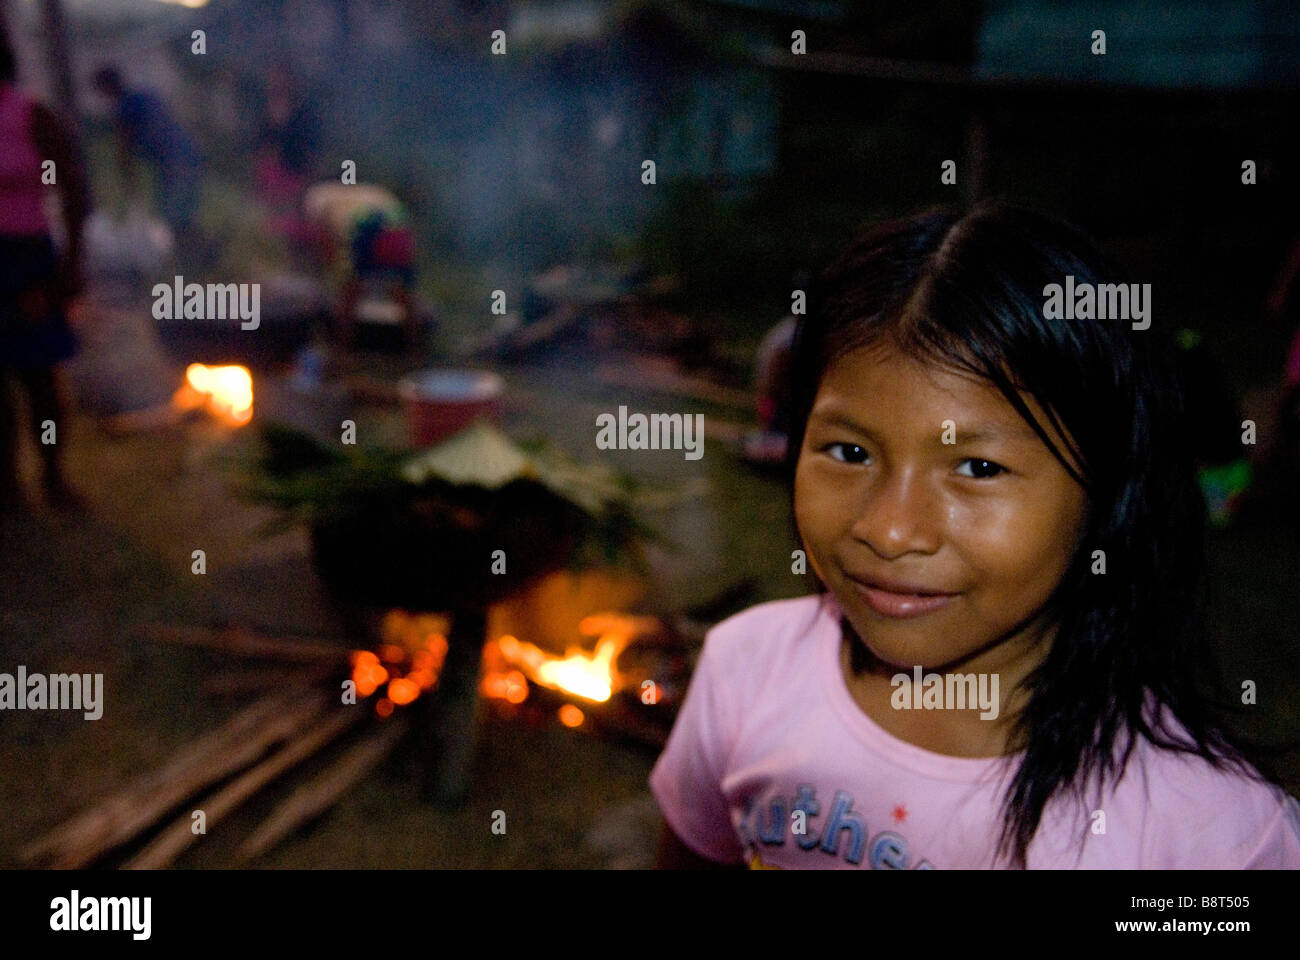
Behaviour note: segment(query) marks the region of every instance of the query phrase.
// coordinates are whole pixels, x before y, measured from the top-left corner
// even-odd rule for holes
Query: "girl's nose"
[[[942,522],[941,508],[920,473],[908,471],[892,471],[880,474],[868,488],[860,505],[851,532],[854,537],[867,545],[882,558],[889,559],[909,552],[934,553],[940,547]]]

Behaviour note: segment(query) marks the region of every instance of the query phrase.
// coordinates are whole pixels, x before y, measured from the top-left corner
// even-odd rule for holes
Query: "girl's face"
[[[934,669],[957,664],[1008,668],[1033,647],[1043,625],[1035,618],[1063,576],[1078,545],[1087,516],[1087,496],[1031,428],[992,384],[920,364],[895,352],[865,349],[844,355],[826,370],[813,406],[796,469],[795,517],[812,565],[872,654],[893,667]],[[929,610],[926,604],[863,588],[863,580],[953,595]],[[1053,434],[1042,409],[1027,394],[1024,399],[1040,424]],[[1068,450],[1059,435],[1052,436],[1061,451]]]

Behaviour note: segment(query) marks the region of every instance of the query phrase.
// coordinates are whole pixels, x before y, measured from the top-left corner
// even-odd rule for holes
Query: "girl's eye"
[[[866,458],[866,451],[858,445],[849,443],[837,442],[829,445],[826,449],[835,460],[848,463],[862,463]]]
[[[1006,472],[1004,468],[994,462],[975,458],[971,458],[963,462],[963,464],[972,464],[977,465],[973,468],[973,478],[979,479],[990,478],[997,475],[1002,472]],[[962,474],[965,476],[972,476],[967,474]]]

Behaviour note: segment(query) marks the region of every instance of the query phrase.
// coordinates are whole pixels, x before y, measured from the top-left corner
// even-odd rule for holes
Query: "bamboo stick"
[[[50,859],[55,868],[80,869],[138,834],[206,786],[240,770],[256,760],[274,743],[292,736],[319,715],[325,700],[315,697],[298,704],[277,693],[253,704],[215,731],[200,737],[163,765],[40,838],[19,854],[27,862]]]
[[[273,696],[254,703],[231,718],[224,726],[193,741],[176,754],[163,766],[143,775],[79,815],[69,819],[26,847],[20,854],[22,859],[32,861],[53,853],[59,847],[74,845],[74,839],[84,840],[95,832],[95,824],[102,824],[102,829],[108,830],[112,811],[137,807],[144,798],[161,785],[174,782],[190,774],[192,770],[205,766],[221,745],[247,736],[255,727],[268,719],[283,706],[282,698]]]
[[[156,624],[144,627],[145,636],[156,641],[212,649],[243,656],[280,660],[297,663],[324,663],[339,664],[345,662],[349,652],[346,647],[306,641],[281,639],[239,628],[218,629],[195,626],[184,626]]]
[[[269,690],[283,690],[292,688],[307,689],[317,686],[328,678],[333,668],[327,665],[273,671],[259,670],[228,671],[208,676],[203,681],[204,692],[214,696],[242,696],[254,693],[263,693]]]
[[[256,858],[277,845],[299,827],[321,815],[386,757],[400,740],[408,725],[403,717],[390,720],[383,728],[352,747],[337,761],[319,776],[298,788],[292,795],[279,805],[244,843],[235,856],[236,863],[243,864]]]
[[[368,713],[364,708],[344,707],[335,711],[309,732],[289,741],[288,745],[240,776],[228,785],[198,803],[196,807],[205,813],[205,827],[216,823],[281,774],[300,763],[332,741]],[[191,815],[186,812],[138,854],[124,865],[124,869],[158,869],[170,865],[178,855],[195,842],[200,835],[193,832]]]

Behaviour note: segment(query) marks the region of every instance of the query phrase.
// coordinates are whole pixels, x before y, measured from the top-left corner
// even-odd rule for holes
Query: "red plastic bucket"
[[[505,384],[501,377],[488,371],[447,369],[422,371],[402,380],[399,385],[412,443],[418,447],[432,446],[453,435],[477,419],[484,418],[495,421],[499,418]]]

